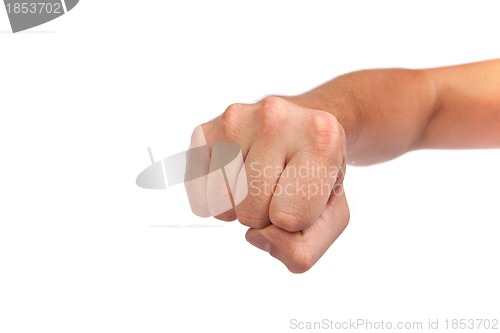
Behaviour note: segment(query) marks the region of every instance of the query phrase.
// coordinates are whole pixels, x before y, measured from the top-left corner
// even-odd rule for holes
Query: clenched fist
[[[214,216],[218,219],[228,221],[238,219],[241,224],[249,227],[246,237],[247,241],[282,261],[292,273],[301,273],[310,269],[327,250],[347,226],[349,219],[349,211],[342,183],[346,165],[346,141],[344,129],[334,116],[328,112],[302,107],[280,97],[268,97],[254,104],[233,104],[218,118],[200,126],[193,133],[190,152],[198,146],[208,145],[207,160],[188,156],[187,171],[208,168],[207,176],[186,182],[186,188],[193,212],[200,216]]]

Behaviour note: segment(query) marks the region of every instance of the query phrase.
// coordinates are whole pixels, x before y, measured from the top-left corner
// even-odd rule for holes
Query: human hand
[[[317,262],[347,226],[349,219],[349,211],[342,183],[346,166],[346,139],[342,125],[328,112],[301,107],[281,97],[267,97],[254,104],[233,104],[219,117],[198,127],[193,133],[191,148],[207,144],[211,151],[206,167],[213,171],[220,167],[214,161],[224,154],[215,143],[226,142],[237,144],[241,148],[240,163],[236,162],[222,174],[208,173],[207,177],[185,183],[193,213],[202,216],[214,216],[218,219],[226,221],[238,220],[249,229],[246,234],[247,241],[283,262],[291,272],[300,273],[307,271]],[[190,160],[188,155],[187,168],[201,168],[199,161]]]

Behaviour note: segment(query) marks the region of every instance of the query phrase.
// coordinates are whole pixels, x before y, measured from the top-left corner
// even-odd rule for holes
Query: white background
[[[0,8],[0,271],[0,332],[290,332],[289,319],[305,321],[357,319],[396,321],[459,318],[498,318],[500,313],[499,226],[500,155],[498,151],[413,152],[387,164],[364,168],[349,168],[346,187],[352,214],[350,227],[311,271],[302,275],[291,275],[281,263],[244,241],[245,228],[237,223],[216,227],[199,227],[223,224],[192,216],[182,186],[163,191],[149,191],[136,188],[135,176],[150,163],[146,147],[151,146],[157,159],[186,149],[193,127],[218,115],[232,102],[251,102],[271,93],[290,94],[302,92],[342,73],[365,68],[391,67],[424,68],[500,57],[500,10],[494,1],[166,1],[82,0],[74,10],[54,21],[24,33],[12,35],[4,9]]]

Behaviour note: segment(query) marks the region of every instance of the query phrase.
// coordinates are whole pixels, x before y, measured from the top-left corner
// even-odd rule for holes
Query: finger
[[[248,111],[255,107],[251,105],[237,104],[233,104],[219,117],[212,121],[202,126],[210,148],[210,154],[211,158],[210,167],[210,172],[207,178],[207,184],[206,191],[208,208],[211,215],[221,220],[228,221],[236,220],[236,215],[234,209],[234,194],[236,191],[237,183],[243,179],[239,176],[244,173],[244,158],[249,150],[250,144],[247,131],[242,131],[243,125],[249,122],[245,120],[248,115]],[[239,186],[240,190],[240,196],[246,195],[245,186]]]
[[[208,145],[198,146],[205,143],[203,131],[199,126],[193,133],[190,149],[186,152],[186,161],[185,186],[192,209],[195,214],[205,217],[211,216],[215,216],[225,220],[234,220],[235,216],[231,201],[231,193],[235,190],[237,180],[243,166],[243,158],[239,146],[233,143],[224,142],[220,143],[212,143],[212,157],[209,153]]]
[[[207,144],[203,130],[201,126],[199,126],[193,131],[189,148],[186,154],[186,171],[184,184],[192,212],[196,215],[202,217],[211,217],[206,195],[207,187],[207,182],[210,166],[210,156],[208,150],[203,148]]]
[[[215,216],[218,219],[225,221],[233,221],[236,219],[235,206],[243,200],[248,194],[247,178],[246,176],[245,163],[241,151],[238,146],[237,155],[235,159],[223,167],[222,170],[227,190],[231,200],[232,206],[229,210]],[[207,191],[209,191],[209,187]]]
[[[240,149],[237,144],[226,142],[216,142],[211,144],[211,153],[210,172],[207,181],[207,201],[211,215],[220,219],[227,220],[232,220],[235,218],[233,193],[235,192],[236,184],[241,171],[244,165],[243,157]]]
[[[305,230],[298,232],[289,232],[274,225],[270,225],[262,229],[250,229],[247,231],[246,238],[251,244],[263,250],[268,252],[274,257],[283,262],[290,271],[294,273],[302,273],[310,269],[322,256],[345,229],[349,221],[349,210],[346,199],[345,194],[338,195],[333,193],[320,216],[314,224]]]
[[[269,212],[269,208],[274,189],[278,181],[285,164],[286,157],[286,153],[284,149],[273,150],[273,147],[265,140],[260,140],[251,147],[249,152],[245,161],[245,168],[247,176],[247,194],[242,200],[241,185],[242,180],[240,178],[240,184],[237,188],[238,195],[234,196],[237,203],[235,207],[237,219],[243,224],[252,228],[262,228],[270,224]]]
[[[327,203],[339,175],[340,168],[335,165],[330,165],[328,161],[313,156],[309,154],[297,154],[291,158],[280,177],[270,204],[270,209],[269,213],[271,222],[276,226],[290,232],[296,232],[307,228],[314,224],[322,212]]]

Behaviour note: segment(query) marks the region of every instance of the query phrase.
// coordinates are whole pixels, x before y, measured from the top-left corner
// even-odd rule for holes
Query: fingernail
[[[249,241],[252,245],[266,252],[270,253],[271,248],[271,244],[264,236],[257,234],[256,236],[252,237]]]

